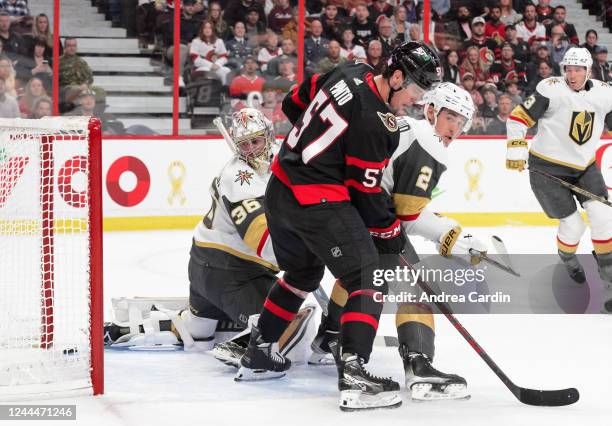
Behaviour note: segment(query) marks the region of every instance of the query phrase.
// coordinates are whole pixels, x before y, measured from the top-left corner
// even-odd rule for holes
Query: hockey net
[[[54,395],[70,392],[86,392],[98,394],[103,392],[102,280],[101,205],[101,141],[99,120],[84,117],[55,117],[36,120],[0,119],[0,400],[23,396]]]

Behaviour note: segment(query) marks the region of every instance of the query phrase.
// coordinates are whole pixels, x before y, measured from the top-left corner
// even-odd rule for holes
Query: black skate
[[[399,384],[390,378],[382,378],[371,375],[366,369],[364,365],[363,359],[354,354],[344,353],[338,367],[339,373],[338,385],[340,392],[340,409],[343,411],[351,411],[380,408],[392,408],[399,407],[402,403]]]
[[[211,351],[212,355],[218,360],[229,366],[240,368],[240,360],[246,352],[248,346],[250,335],[247,333],[238,335],[230,340],[220,343],[216,343]]]
[[[336,365],[337,363],[331,348],[329,343],[333,341],[332,346],[337,346],[340,334],[339,331],[335,331],[328,328],[328,320],[326,316],[322,315],[321,323],[316,336],[311,344],[312,353],[307,364],[321,366]]]
[[[259,329],[253,325],[251,332],[249,344],[244,355],[241,359],[241,365],[235,377],[235,381],[247,381],[262,380],[283,377],[291,365],[291,361],[278,353],[278,344],[263,342]]]
[[[595,258],[597,262],[599,275],[603,282],[604,290],[604,298],[602,310],[602,313],[612,314],[612,253],[609,253],[597,255],[593,250],[592,254]]]
[[[457,399],[466,399],[470,398],[467,388],[466,380],[460,376],[453,374],[449,374],[443,373],[435,369],[426,355],[418,352],[407,352],[406,345],[401,345],[399,349],[400,354],[403,360],[406,379],[406,387],[411,393],[412,399],[418,401],[446,400]]]
[[[578,284],[583,286],[586,282],[586,277],[585,272],[582,266],[579,262],[577,256],[574,254],[567,253],[557,250],[559,255],[566,268],[570,278]]]

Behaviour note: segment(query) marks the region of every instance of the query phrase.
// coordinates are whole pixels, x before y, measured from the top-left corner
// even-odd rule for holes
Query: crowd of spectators
[[[140,0],[136,10],[135,26],[141,48],[154,48],[160,52],[170,85],[174,58],[178,55],[180,88],[213,80],[228,100],[228,110],[235,110],[247,104],[262,108],[274,122],[277,130],[289,128],[280,108],[281,99],[297,81],[298,10],[296,0]],[[597,31],[589,30],[581,41],[573,24],[566,21],[566,9],[547,0],[440,0],[431,2],[432,14],[429,38],[442,59],[444,80],[463,86],[472,96],[478,110],[471,133],[480,134],[504,133],[503,124],[512,107],[531,94],[542,79],[560,75],[559,61],[570,46],[584,46],[594,57],[593,78],[612,82],[606,47],[597,45]],[[423,40],[423,0],[306,0],[306,12],[304,48],[304,77],[326,72],[347,60],[364,60],[372,66],[375,74],[383,73],[392,49],[405,40]],[[0,81],[0,112],[5,116],[33,117],[48,108],[51,96],[53,39],[47,15],[30,16],[26,0],[0,0]],[[88,65],[78,54],[77,39],[65,38],[59,64],[60,95],[59,104],[61,113],[72,114],[93,111],[112,122],[113,116],[104,115],[105,91],[93,85],[93,75]],[[174,7],[180,7],[180,44],[174,48]],[[118,1],[98,0],[110,9],[115,27]],[[420,114],[418,106],[407,106],[401,113]]]
[[[50,30],[49,19],[45,14],[32,17],[26,0],[0,0],[0,117],[7,118],[38,118],[41,114],[50,115],[52,103],[50,96],[52,92],[52,76],[53,38]]]
[[[505,134],[504,123],[513,107],[535,91],[538,83],[545,78],[561,75],[559,63],[568,49],[573,46],[586,47],[594,57],[592,77],[608,82],[612,81],[606,47],[597,45],[597,31],[589,30],[581,41],[573,24],[566,20],[567,13],[564,5],[551,5],[551,0],[539,0],[535,2],[518,0],[501,0],[494,2],[465,2],[457,7],[436,11],[433,42],[443,62],[444,80],[462,85],[471,95],[477,107],[477,112],[470,134]]]
[[[597,33],[591,29],[581,41],[573,24],[566,21],[566,9],[561,5],[551,5],[551,0],[484,0],[442,0],[432,2],[431,45],[439,52],[443,65],[444,80],[461,85],[471,93],[478,110],[471,133],[478,134],[504,133],[502,125],[511,109],[534,91],[539,81],[550,76],[560,76],[559,62],[570,46],[585,46],[594,56],[593,78],[612,81],[605,47],[597,45]],[[231,99],[232,108],[239,108],[247,102],[267,103],[278,127],[286,127],[283,116],[275,112],[283,96],[296,81],[297,67],[297,0],[224,0],[218,1],[182,0],[181,65],[190,71],[180,76],[190,79],[217,79]],[[423,39],[422,23],[423,5],[421,0],[307,0],[304,48],[304,77],[326,72],[345,61],[357,59],[367,61],[377,74],[384,72],[391,50],[403,41]],[[172,2],[156,0],[142,6],[139,33],[142,44],[153,43],[156,34],[167,43],[166,58],[172,58]],[[402,113],[420,114],[419,108],[407,106]],[[276,91],[276,101],[271,100]]]

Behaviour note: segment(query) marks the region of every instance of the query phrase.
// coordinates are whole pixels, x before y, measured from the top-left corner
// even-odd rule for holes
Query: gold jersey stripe
[[[535,124],[535,122],[524,109],[521,105],[517,105],[512,111],[510,115],[510,117],[514,117],[526,123],[529,128],[533,127]]]
[[[421,323],[435,331],[434,318],[431,311],[418,305],[412,304],[407,304],[400,306],[396,314],[396,327],[409,322],[417,322]]]
[[[567,167],[575,169],[580,171],[584,171],[588,167],[595,162],[596,158],[594,156],[586,166],[581,166],[569,163],[564,162],[544,155],[536,152],[532,149],[529,151],[533,155],[549,162]]]
[[[244,260],[250,261],[264,266],[278,273],[279,269],[277,266],[258,257],[249,255],[222,244],[205,242],[195,241],[196,246],[204,248],[208,248],[220,250],[235,256]]]
[[[393,194],[393,199],[397,215],[413,215],[421,212],[430,201],[430,198],[418,196],[396,193]]]
[[[263,236],[267,229],[267,223],[266,218],[264,213],[262,213],[252,220],[248,227],[243,239],[247,246],[249,246],[253,251],[257,252],[260,242]]]

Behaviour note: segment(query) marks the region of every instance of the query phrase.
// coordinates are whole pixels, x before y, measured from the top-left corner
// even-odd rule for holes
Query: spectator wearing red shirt
[[[268,27],[275,32],[280,33],[286,24],[293,20],[293,9],[290,5],[288,0],[276,0],[273,2],[277,5],[273,7],[268,15]]]
[[[242,73],[233,79],[229,87],[230,96],[235,97],[246,97],[250,92],[257,91],[261,93],[265,80],[257,74],[258,66],[256,59],[251,56],[245,59],[243,65]]]
[[[489,80],[490,80],[497,85],[498,90],[504,91],[507,82],[513,82],[518,84],[521,88],[525,88],[527,83],[526,76],[526,70],[525,65],[520,61],[514,59],[514,51],[512,45],[507,41],[502,47],[500,60],[495,61],[491,66],[489,70]]]
[[[489,20],[485,23],[485,37],[490,38],[495,40],[497,44],[501,44],[505,37],[505,24],[500,21],[501,15],[501,8],[498,4],[490,8],[490,11],[488,16]]]
[[[463,58],[465,58],[467,50],[471,47],[475,46],[478,50],[481,58],[488,67],[499,54],[499,46],[494,40],[488,39],[485,35],[485,19],[479,16],[473,19],[471,27],[472,33],[472,37],[463,44],[460,55]]]

